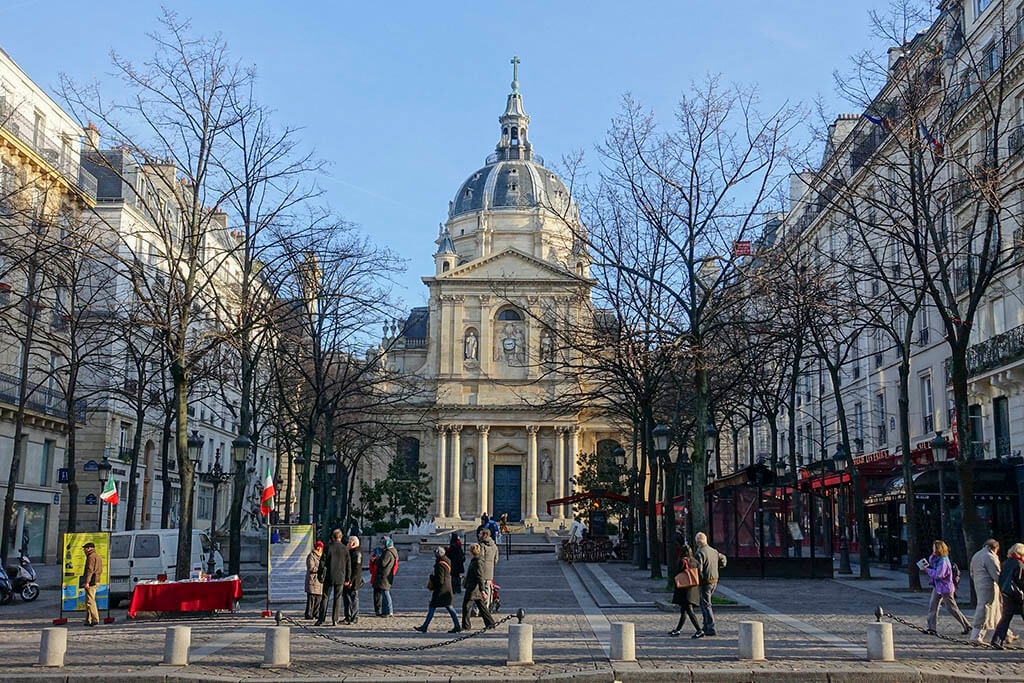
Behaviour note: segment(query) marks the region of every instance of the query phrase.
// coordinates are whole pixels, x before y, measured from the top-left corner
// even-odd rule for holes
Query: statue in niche
[[[541,481],[546,483],[552,481],[552,461],[550,453],[545,450],[542,454],[540,466]]]
[[[474,361],[478,360],[478,338],[474,330],[470,329],[466,334],[464,345],[464,359]]]
[[[476,469],[475,458],[470,452],[466,457],[463,467],[462,477],[464,481],[475,481],[475,471]]]
[[[540,342],[540,353],[542,361],[549,362],[554,360],[554,342],[551,335],[547,330],[542,335]]]

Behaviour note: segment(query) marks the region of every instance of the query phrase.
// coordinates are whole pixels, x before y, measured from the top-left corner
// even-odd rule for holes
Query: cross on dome
[[[521,62],[517,55],[510,60],[513,68],[512,92],[508,95],[505,113],[498,118],[501,125],[501,138],[496,148],[498,158],[502,160],[530,160],[532,156],[532,147],[528,138],[528,129],[530,118],[525,112],[523,105],[522,96],[519,92],[518,67]]]

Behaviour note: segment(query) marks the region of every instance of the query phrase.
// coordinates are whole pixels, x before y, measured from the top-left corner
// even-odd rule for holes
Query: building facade
[[[494,154],[458,188],[436,242],[435,273],[422,279],[429,291],[429,306],[413,309],[405,322],[387,326],[382,344],[391,367],[423,381],[424,392],[398,419],[399,451],[411,462],[424,462],[435,486],[434,515],[439,525],[474,526],[483,512],[538,526],[564,525],[567,508],[555,505],[549,513],[545,502],[567,496],[572,489],[580,453],[615,450],[617,431],[606,422],[583,411],[565,415],[545,404],[568,379],[551,370],[554,340],[546,326],[570,316],[580,294],[590,297],[589,260],[573,237],[572,222],[578,220],[567,188],[533,151],[527,114],[515,79],[500,121],[500,138]]]

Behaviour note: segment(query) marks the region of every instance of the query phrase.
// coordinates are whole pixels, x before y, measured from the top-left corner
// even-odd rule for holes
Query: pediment
[[[539,280],[571,281],[576,282],[580,279],[557,263],[543,260],[511,247],[462,265],[436,277],[440,280]]]
[[[493,454],[522,455],[526,455],[526,451],[518,448],[509,443],[506,443],[496,448],[489,448],[489,452]]]

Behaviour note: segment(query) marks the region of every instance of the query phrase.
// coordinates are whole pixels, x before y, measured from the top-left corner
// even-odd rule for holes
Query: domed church
[[[434,516],[440,526],[475,526],[481,514],[508,514],[510,521],[524,521],[537,527],[564,526],[569,509],[556,505],[548,515],[546,501],[570,495],[580,452],[610,453],[618,445],[615,429],[584,411],[559,411],[549,400],[564,393],[558,385],[569,380],[555,369],[552,327],[568,319],[579,306],[580,293],[589,299],[592,284],[586,250],[572,237],[579,218],[565,183],[534,153],[530,128],[517,78],[518,59],[513,59],[513,80],[504,111],[499,117],[499,140],[493,154],[458,187],[436,241],[435,273],[422,279],[429,290],[428,306],[412,309],[406,320],[386,327],[382,343],[389,366],[414,378],[424,389],[400,416],[398,450],[408,463],[424,462],[434,484]]]

